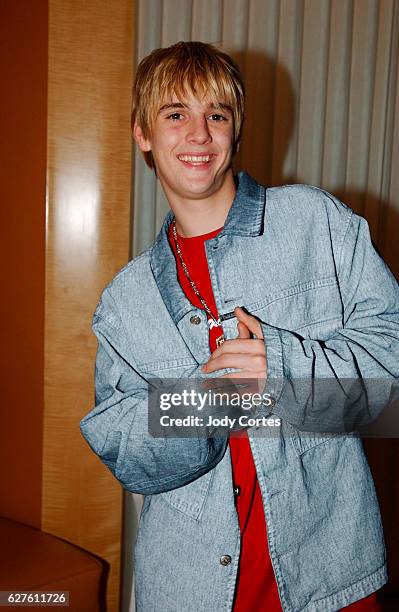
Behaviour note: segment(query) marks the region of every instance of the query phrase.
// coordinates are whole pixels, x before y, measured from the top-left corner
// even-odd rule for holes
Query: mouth
[[[204,167],[211,162],[216,158],[216,154],[201,154],[203,155],[195,154],[181,154],[176,157],[187,166],[194,167]]]

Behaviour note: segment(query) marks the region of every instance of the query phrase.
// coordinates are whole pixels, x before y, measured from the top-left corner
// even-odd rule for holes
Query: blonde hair
[[[141,128],[144,138],[149,138],[161,104],[174,94],[180,98],[184,96],[187,91],[207,97],[214,104],[222,103],[230,106],[233,114],[234,145],[233,152],[235,152],[240,138],[244,117],[245,90],[238,66],[229,56],[212,45],[200,42],[181,42],[168,47],[154,50],[140,62],[137,71],[133,92],[132,125],[136,122]],[[142,153],[149,168],[155,168],[151,151]]]

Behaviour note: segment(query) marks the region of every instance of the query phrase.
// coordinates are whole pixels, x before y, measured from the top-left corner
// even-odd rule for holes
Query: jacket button
[[[190,323],[196,325],[200,324],[201,322],[201,318],[197,315],[192,315],[190,318]]]
[[[223,555],[220,559],[220,563],[222,566],[226,566],[230,564],[232,560],[231,556],[229,555]]]

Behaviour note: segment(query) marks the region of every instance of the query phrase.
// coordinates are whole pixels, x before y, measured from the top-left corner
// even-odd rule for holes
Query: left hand
[[[227,340],[219,347],[214,351],[208,361],[202,366],[201,370],[205,373],[210,373],[225,368],[236,368],[237,372],[225,374],[220,378],[254,378],[259,379],[259,388],[263,391],[267,375],[266,353],[264,339],[261,326],[258,320],[254,316],[247,314],[242,308],[238,307],[234,310],[235,315],[238,320],[237,326],[239,334],[237,338],[231,340]],[[256,338],[251,338],[252,333]]]

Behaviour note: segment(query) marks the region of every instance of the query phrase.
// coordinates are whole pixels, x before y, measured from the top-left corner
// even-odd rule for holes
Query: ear
[[[143,132],[140,126],[139,126],[136,121],[133,126],[133,130],[132,131],[134,139],[138,145],[141,151],[145,152],[149,152],[151,149],[151,144],[150,140],[145,138],[143,134]]]

